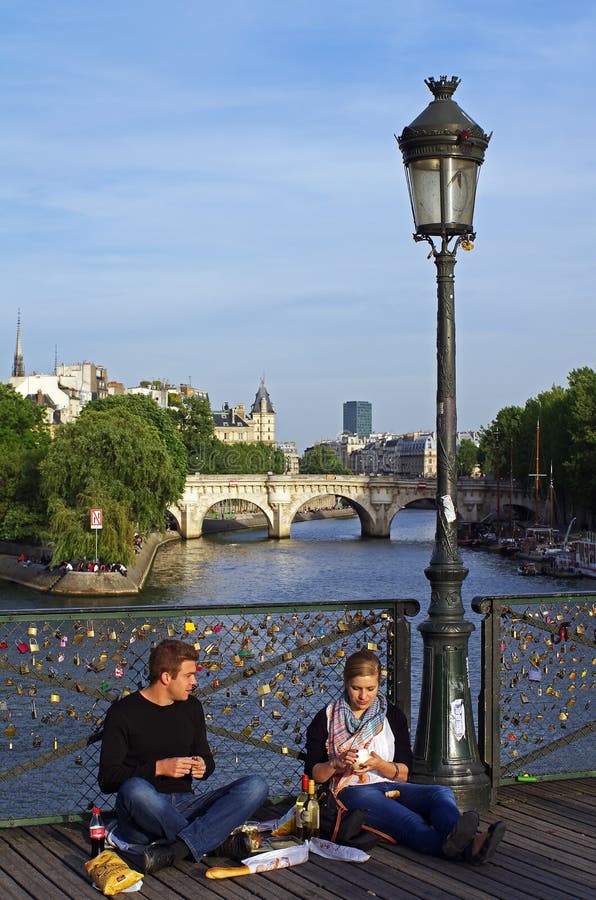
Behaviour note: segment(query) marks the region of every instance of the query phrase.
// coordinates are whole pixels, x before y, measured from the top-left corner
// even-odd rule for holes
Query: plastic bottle
[[[104,851],[105,845],[105,827],[101,815],[101,809],[95,806],[92,810],[92,815],[89,826],[89,833],[91,845],[91,857],[94,858]]]
[[[308,797],[308,789],[309,779],[307,775],[302,775],[301,789],[296,799],[296,803],[295,820],[296,824],[295,831],[297,836],[302,840],[304,837],[304,827],[303,818],[304,810]]]
[[[319,803],[316,795],[314,779],[310,779],[308,783],[308,799],[305,807],[303,820],[304,834],[304,838],[307,839],[318,837],[320,829],[320,812]]]

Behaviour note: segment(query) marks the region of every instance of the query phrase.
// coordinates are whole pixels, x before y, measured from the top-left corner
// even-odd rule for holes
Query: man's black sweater
[[[125,781],[134,776],[146,779],[161,793],[183,793],[192,791],[192,779],[190,775],[179,778],[155,775],[155,761],[166,758],[199,756],[204,759],[206,766],[205,779],[215,770],[215,763],[207,739],[203,706],[197,698],[190,696],[186,701],[177,701],[167,706],[161,706],[148,700],[138,691],[114,703],[108,711],[105,722],[100,758],[98,782],[102,793],[115,793]]]

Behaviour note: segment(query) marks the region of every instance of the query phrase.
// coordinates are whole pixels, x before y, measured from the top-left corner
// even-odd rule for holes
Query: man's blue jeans
[[[402,844],[421,853],[440,856],[443,842],[455,826],[460,817],[452,790],[444,786],[382,781],[377,783],[349,786],[340,791],[339,798],[348,809],[363,808],[368,810],[366,824],[387,834]],[[386,798],[385,791],[395,789],[401,791],[398,799]]]
[[[195,859],[199,860],[203,854],[215,848],[229,835],[232,830],[245,822],[266,799],[268,794],[268,783],[260,775],[247,775],[210,793],[199,795],[192,793],[160,793],[145,779],[137,777],[129,778],[119,789],[115,806],[117,818],[116,836],[128,844],[130,853],[142,853],[147,844],[157,840],[180,838],[186,843]]]

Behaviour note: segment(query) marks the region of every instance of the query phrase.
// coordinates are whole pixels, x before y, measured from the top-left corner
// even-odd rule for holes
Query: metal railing
[[[306,727],[316,712],[339,694],[345,657],[364,646],[378,653],[387,677],[387,696],[410,715],[410,617],[417,615],[420,606],[414,599],[317,603],[295,606],[272,604],[258,606],[130,607],[102,609],[47,609],[42,612],[9,611],[0,614],[0,828],[14,825],[79,819],[96,803],[109,810],[115,798],[99,794],[97,775],[101,730],[106,710],[114,700],[145,685],[150,646],[170,636],[191,642],[198,651],[197,694],[204,706],[210,744],[216,758],[216,771],[208,782],[211,789],[250,770],[262,773],[269,781],[271,798],[295,793],[301,772]]]
[[[596,592],[578,592],[523,596],[485,596],[473,598],[472,609],[484,615],[481,630],[481,691],[479,699],[479,746],[481,755],[488,767],[493,791],[500,785],[516,780],[579,777],[596,774],[594,743],[595,724],[592,704],[596,661],[595,654]]]

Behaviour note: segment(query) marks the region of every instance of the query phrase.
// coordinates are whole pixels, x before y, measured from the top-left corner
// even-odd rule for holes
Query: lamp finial
[[[434,96],[435,100],[449,100],[452,96],[462,80],[456,76],[452,76],[449,81],[446,75],[442,75],[438,80],[431,77],[425,79],[425,83]]]

